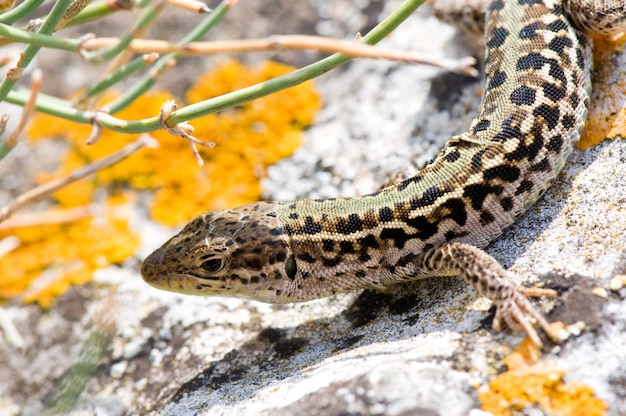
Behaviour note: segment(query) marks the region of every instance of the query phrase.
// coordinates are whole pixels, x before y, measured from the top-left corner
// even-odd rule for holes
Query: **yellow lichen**
[[[621,34],[611,38],[602,38],[594,39],[594,46],[595,52],[594,56],[595,66],[593,89],[589,106],[589,112],[583,133],[578,147],[583,150],[606,139],[611,139],[617,136],[626,137],[626,73],[623,69],[626,65],[626,34]]]
[[[186,141],[161,130],[150,134],[159,142],[159,149],[144,148],[127,159],[90,177],[65,187],[53,195],[60,207],[73,207],[91,204],[98,189],[112,195],[122,189],[149,189],[154,191],[151,212],[153,218],[169,225],[177,225],[206,210],[232,207],[258,200],[260,195],[260,179],[264,176],[267,166],[291,154],[301,144],[303,128],[310,124],[321,103],[310,82],[231,109],[193,121],[198,139],[216,143],[215,149],[200,148],[205,164],[202,168],[196,163]],[[1,259],[0,272],[3,277],[0,287],[0,299],[19,295],[27,301],[37,301],[45,307],[72,284],[81,284],[90,280],[93,270],[122,261],[136,251],[137,239],[128,229],[125,220],[107,216],[105,220],[96,217],[65,224],[23,228],[0,233],[0,238],[13,234],[20,238],[21,245]],[[90,146],[85,144],[92,127],[38,113],[30,124],[28,133],[32,140],[62,136],[69,145],[57,173],[39,173],[38,179],[42,182],[64,176],[87,164],[116,152],[138,136],[104,130],[98,142]],[[187,100],[191,103],[229,92],[282,75],[295,69],[278,63],[268,62],[258,69],[250,69],[230,60],[215,71],[200,76],[187,94]],[[158,115],[162,104],[174,98],[168,91],[146,93],[114,116],[128,120],[137,120]],[[102,106],[114,99],[118,94],[108,92],[97,105]],[[117,205],[108,205],[114,212]]]
[[[106,204],[106,212],[68,223],[54,224],[18,228],[0,231],[0,239],[10,236],[16,236],[20,242],[17,248],[4,256],[0,262],[0,299],[6,299],[18,296],[26,302],[37,302],[44,308],[49,307],[54,298],[63,293],[73,284],[83,284],[91,280],[93,270],[122,262],[136,251],[138,244],[138,237],[129,230],[124,212],[125,204],[118,202]]]
[[[64,206],[72,206],[91,200],[93,192],[99,187],[104,187],[114,184],[123,184],[139,189],[163,186],[161,166],[171,156],[170,149],[178,150],[183,158],[187,155],[187,160],[193,163],[187,143],[161,130],[150,134],[160,142],[160,149],[143,148],[136,154],[107,169],[102,170],[82,184],[64,188],[53,196]],[[89,146],[85,143],[91,131],[91,127],[77,124],[67,120],[61,120],[49,115],[37,114],[31,122],[28,133],[32,141],[57,136],[63,137],[69,143],[69,149],[64,155],[60,169],[54,174],[41,174],[41,182],[46,181],[54,177],[64,176],[88,163],[110,155],[119,150],[130,142],[138,138],[138,135],[129,135],[104,129],[98,143]],[[114,116],[128,120],[135,120],[158,115],[162,103],[174,97],[164,90],[145,94]],[[115,98],[119,94],[109,93],[99,102],[100,106]]]
[[[137,189],[155,189],[155,196],[151,212],[153,218],[167,225],[177,225],[206,210],[228,208],[258,200],[260,196],[259,180],[264,176],[267,166],[293,153],[301,145],[303,128],[310,124],[321,103],[310,82],[294,87],[216,114],[212,114],[194,121],[197,139],[217,144],[213,149],[200,148],[206,166],[200,167],[195,163],[186,141],[162,131],[151,133],[160,143],[160,149],[143,149],[132,157],[98,173],[89,183],[84,183],[59,191],[55,196],[64,206],[88,201],[97,187],[121,182]],[[112,153],[137,137],[105,130],[97,145],[88,146],[84,143],[89,134],[89,127],[82,126],[78,129],[70,122],[53,120],[51,116],[37,115],[30,127],[30,137],[63,135],[65,131],[73,149],[65,156],[62,167],[55,176],[64,175],[84,164]],[[193,103],[267,80],[292,71],[292,67],[269,61],[256,71],[230,60],[215,71],[200,76],[187,93],[188,102]],[[173,98],[168,92],[156,92],[141,97],[115,116],[124,119],[140,119],[158,114],[162,103]],[[102,105],[114,97],[110,95],[102,99]]]
[[[152,211],[153,218],[168,224],[177,224],[192,217],[205,210],[229,208],[258,200],[261,192],[259,181],[265,174],[267,166],[293,153],[301,145],[303,128],[310,124],[321,103],[311,84],[307,83],[289,89],[195,121],[197,139],[216,143],[215,148],[203,152],[205,167],[186,174],[176,174],[186,166],[176,167],[167,184],[156,196]],[[200,76],[187,93],[187,102],[193,103],[226,93],[285,74],[294,68],[268,61],[260,69],[252,70],[234,61],[228,61],[217,71]]]
[[[483,409],[496,415],[506,416],[516,414],[527,408],[538,408],[545,414],[575,416],[603,416],[608,406],[605,402],[595,396],[593,389],[581,383],[564,381],[564,371],[557,368],[553,362],[539,360],[541,355],[538,349],[530,340],[526,338],[514,352],[504,359],[509,370],[491,379],[488,385],[480,388],[478,393]]]

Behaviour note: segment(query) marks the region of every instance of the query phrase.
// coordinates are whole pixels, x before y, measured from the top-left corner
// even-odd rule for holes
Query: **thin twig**
[[[89,0],[74,0],[66,10],[61,19],[54,30],[57,31],[64,27],[75,17],[92,2]]]
[[[21,227],[26,227],[71,222],[88,216],[93,214],[91,206],[73,207],[75,208],[50,210],[43,212],[31,212],[18,214],[0,224],[0,231]]]
[[[190,0],[165,0],[169,5],[180,8],[184,10],[190,11],[198,14],[211,12],[211,9],[207,5],[200,1]]]
[[[162,105],[159,117],[161,126],[172,135],[186,139],[189,143],[194,157],[199,166],[203,166],[204,162],[198,150],[196,145],[206,146],[211,148],[215,146],[215,143],[211,142],[207,142],[199,140],[192,135],[194,128],[186,122],[175,124],[170,123],[171,114],[177,110],[177,105],[174,100],[168,100]]]
[[[112,165],[120,161],[145,146],[156,146],[156,141],[148,135],[142,135],[140,138],[126,146],[119,151],[115,153],[76,170],[66,177],[57,179],[37,187],[22,194],[6,206],[0,210],[0,222],[6,220],[12,213],[45,196],[50,194],[67,185],[75,181],[85,177],[99,170]]]
[[[467,57],[456,60],[437,59],[426,57],[416,52],[412,52],[393,50],[386,50],[360,43],[355,43],[315,36],[301,35],[279,35],[266,38],[229,41],[195,42],[181,45],[159,40],[137,39],[130,42],[129,49],[136,53],[150,53],[155,52],[160,54],[175,53],[182,55],[203,55],[225,53],[294,49],[313,49],[330,53],[342,53],[351,57],[382,59],[430,65],[454,72],[472,76],[478,76],[477,70],[471,66],[475,64],[475,58]],[[81,49],[91,51],[110,47],[120,41],[116,38],[92,38],[81,43]]]
[[[16,129],[6,138],[5,143],[8,148],[14,148],[18,142],[21,134],[31,118],[35,110],[37,97],[41,89],[42,81],[42,73],[39,69],[35,69],[32,74],[31,87],[31,94],[29,99],[25,106],[21,116],[20,121]]]
[[[174,125],[220,111],[300,84],[321,75],[350,61],[351,57],[344,54],[335,54],[284,75],[225,94],[183,107],[172,114],[169,121]],[[406,0],[362,38],[361,42],[371,45],[377,43],[394,30],[426,0]],[[66,101],[55,97],[40,94],[37,111],[82,123],[92,123],[92,112],[78,110]],[[138,120],[125,120],[109,115],[99,113],[97,121],[102,127],[113,131],[131,134],[155,131],[161,128],[159,116]],[[112,113],[123,108],[156,82],[152,74],[139,81],[143,84],[131,88],[132,93],[123,98],[124,104],[107,103]],[[226,11],[237,0],[224,0],[208,17],[210,21],[205,26],[212,27]],[[28,90],[18,89],[7,94],[6,101],[23,106],[29,96]],[[173,55],[168,54],[157,61],[168,58]],[[195,38],[195,32],[185,37]],[[0,157],[2,147],[0,143]]]
[[[5,133],[6,127],[10,118],[10,115],[7,113],[3,113],[0,117],[0,136]]]

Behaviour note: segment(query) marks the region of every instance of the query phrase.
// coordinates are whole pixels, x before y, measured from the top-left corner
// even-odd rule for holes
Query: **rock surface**
[[[4,312],[24,338],[25,350],[1,344],[0,414],[40,414],[62,388],[52,383],[76,363],[93,362],[94,372],[72,413],[84,415],[160,414],[171,415],[304,415],[480,415],[479,391],[505,367],[502,361],[523,338],[518,334],[492,332],[490,304],[457,279],[432,279],[396,288],[388,293],[361,292],[295,305],[271,305],[224,298],[198,298],[160,292],[145,285],[138,274],[138,261],[123,267],[104,270],[97,275],[98,287],[78,288],[63,296],[55,309],[43,314],[36,306],[8,306]],[[530,286],[540,281],[560,291],[558,301],[539,301],[550,321],[585,322],[585,329],[559,346],[550,346],[541,360],[550,360],[564,372],[565,381],[583,383],[609,405],[608,415],[626,414],[626,288],[615,284],[615,277],[626,274],[626,141],[617,138],[583,152],[576,150],[564,171],[546,196],[490,246],[487,251],[513,272],[518,281]],[[434,156],[450,137],[467,129],[478,105],[481,82],[429,68],[379,61],[357,61],[316,81],[326,105],[302,148],[291,158],[273,167],[264,185],[268,200],[353,195],[374,191],[386,176],[414,161],[420,166]],[[416,50],[431,56],[464,56],[463,42],[454,29],[440,23],[423,7],[381,45],[385,47]],[[141,258],[167,238],[171,232],[147,226]],[[85,346],[100,345],[90,338],[95,333],[107,341],[106,352],[89,361]],[[386,15],[397,2],[384,2],[384,11],[376,10],[377,19]],[[347,7],[341,11],[323,9],[339,18],[351,10]],[[373,1],[365,11],[382,5]]]

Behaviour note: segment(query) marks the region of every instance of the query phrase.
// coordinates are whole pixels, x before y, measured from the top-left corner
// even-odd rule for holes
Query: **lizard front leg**
[[[495,305],[497,309],[492,328],[497,331],[501,330],[503,321],[514,331],[524,330],[536,345],[542,346],[542,342],[533,326],[533,320],[537,322],[547,335],[554,341],[559,341],[560,337],[543,316],[533,306],[526,297],[533,296],[541,296],[556,297],[557,293],[552,289],[525,288],[514,282],[510,273],[506,270],[492,257],[484,251],[476,247],[464,243],[452,242],[429,250],[416,260],[414,272],[416,276],[446,276],[461,275],[465,281],[476,289],[478,293],[490,299]]]

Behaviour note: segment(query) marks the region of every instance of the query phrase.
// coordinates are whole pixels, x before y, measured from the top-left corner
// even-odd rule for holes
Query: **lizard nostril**
[[[156,269],[153,264],[149,263],[145,261],[142,266],[141,271],[142,278],[146,281],[149,281],[154,279],[157,275]]]
[[[158,278],[159,274],[158,270],[159,270],[162,263],[163,257],[163,250],[157,250],[150,254],[144,261],[141,268],[141,272],[142,276],[145,281],[152,281]]]

